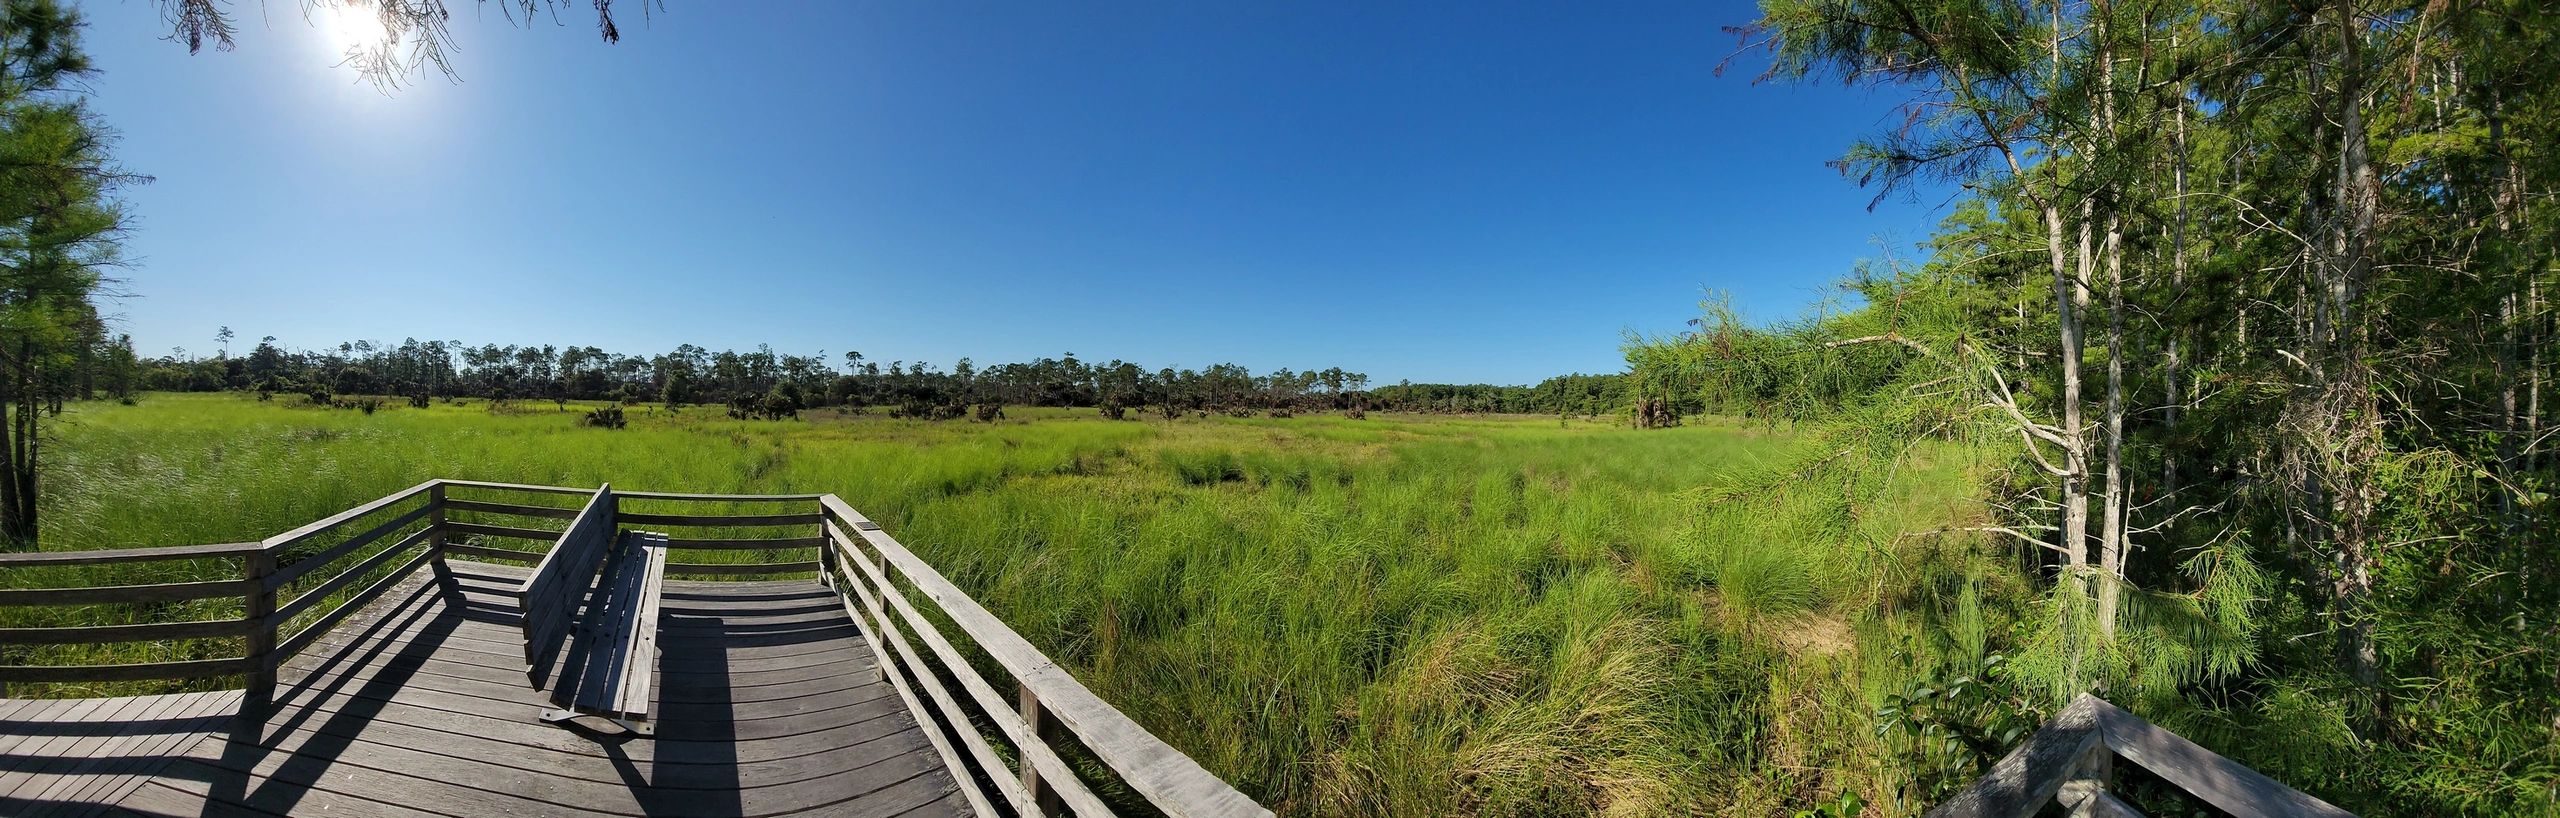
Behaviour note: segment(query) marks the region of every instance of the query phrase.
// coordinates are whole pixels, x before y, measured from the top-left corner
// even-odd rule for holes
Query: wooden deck
[[[512,590],[523,569],[455,561],[449,582],[422,571],[285,664],[272,708],[240,718],[241,691],[171,696],[0,702],[0,813],[12,815],[771,815],[944,816],[970,812],[959,785],[898,692],[881,674],[873,651],[835,593],[814,581],[667,583],[659,675],[660,729],[654,740],[543,725],[535,717],[551,703],[528,686]]]
[[[1177,818],[1268,818],[1270,811],[1111,706],[869,518],[833,494],[711,495],[432,479],[257,542],[0,554],[0,690],[39,697],[94,695],[98,683],[150,691],[237,685],[222,694],[0,701],[0,814],[349,815],[844,815],[1111,816],[1135,811]],[[614,559],[592,569],[574,548],[634,532],[625,525],[659,530],[647,571],[668,577],[659,606],[614,623]],[[598,656],[626,670],[607,719],[541,723],[561,698],[555,669]],[[525,578],[556,558],[576,564],[546,603],[577,599],[524,627]],[[155,643],[138,663],[84,663],[47,646]],[[633,735],[644,706],[655,739]],[[586,640],[621,652],[578,654]]]

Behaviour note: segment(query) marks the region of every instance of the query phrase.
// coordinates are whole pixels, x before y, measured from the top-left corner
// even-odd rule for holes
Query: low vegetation
[[[210,394],[74,405],[49,479],[47,547],[236,541],[267,535],[432,476],[723,493],[836,491],[900,537],[1133,717],[1286,814],[1761,814],[1838,803],[1845,794],[1910,810],[1954,777],[1914,778],[1879,739],[1875,712],[1922,679],[1965,671],[1949,622],[2008,617],[2002,575],[1976,548],[1911,537],[1973,515],[1981,462],[1972,448],[1942,442],[1844,453],[1867,444],[1812,431],[1695,418],[1677,430],[1634,432],[1616,423],[1527,417],[1333,416],[1109,421],[1087,411],[1014,408],[1001,423],[941,424],[811,411],[795,422],[733,420],[717,409],[634,409],[609,433],[581,427],[589,407],[390,406],[370,415]]]

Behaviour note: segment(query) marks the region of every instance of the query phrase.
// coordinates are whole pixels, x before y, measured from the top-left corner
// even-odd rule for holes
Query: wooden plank
[[[1046,709],[1134,791],[1174,818],[1197,816],[1268,816],[1270,812],[1106,703],[926,563],[832,493],[821,500],[823,508],[855,529],[857,534],[1004,669],[1037,696]]]
[[[2201,800],[2231,814],[2270,816],[2277,818],[2354,818],[2353,814],[2283,784],[2091,695],[2081,700],[2092,704],[2094,721],[2107,747],[2125,760],[2134,763]]]
[[[16,589],[0,590],[0,606],[47,605],[76,605],[176,601],[225,597],[243,597],[261,588],[256,580],[234,579],[229,580],[55,589]]]
[[[265,548],[271,551],[291,546],[327,530],[417,496],[431,489],[437,481],[431,480],[355,507],[323,519],[266,539],[262,543]]]
[[[119,723],[114,734],[93,748],[86,759],[66,767],[60,775],[31,792],[19,790],[32,800],[66,804],[88,803],[96,799],[85,797],[97,790],[124,790],[126,780],[165,765],[148,756],[162,734],[170,732],[196,732],[167,722],[182,722],[196,697],[191,694],[134,697],[134,706],[110,717]]]
[[[662,585],[668,565],[666,559],[668,550],[660,545],[666,538],[660,534],[634,534],[634,543],[645,555],[644,580],[636,609],[633,641],[629,650],[633,654],[622,689],[620,709],[626,712],[646,716],[651,710],[651,687],[652,675],[660,660],[658,644],[658,626]]]
[[[388,521],[350,539],[278,569],[266,578],[268,588],[280,588],[292,580],[345,556],[401,528],[418,521],[436,510],[431,503]],[[405,541],[402,546],[421,540],[430,532],[422,531]]]
[[[0,774],[0,799],[11,797],[21,790],[38,786],[38,781],[45,772],[58,768],[72,756],[86,756],[80,745],[89,737],[68,733],[58,733],[44,736],[31,745],[22,748],[19,754],[33,760],[29,765]],[[95,698],[75,701],[68,709],[50,712],[47,722],[67,724],[88,723],[127,701],[122,699]]]
[[[6,793],[6,797],[41,802],[70,803],[72,795],[103,779],[130,776],[138,768],[156,768],[161,765],[154,759],[133,757],[136,746],[149,742],[146,731],[165,726],[159,720],[184,713],[189,694],[127,697],[114,700],[120,704],[96,712],[84,726],[100,730],[93,740],[45,755],[52,756],[38,765],[25,765],[10,774],[23,774],[24,780]]]
[[[262,550],[264,546],[258,542],[84,550],[27,552],[0,554],[0,568],[91,565],[153,561],[234,558]]]
[[[581,629],[585,634],[579,672],[574,675],[574,690],[565,698],[569,707],[580,712],[617,717],[646,718],[646,699],[635,705],[628,692],[635,665],[644,677],[654,662],[654,654],[637,654],[636,647],[643,632],[655,634],[655,619],[641,620],[642,607],[663,575],[650,572],[663,569],[663,557],[653,566],[652,553],[662,555],[664,549],[651,549],[644,545],[650,535],[635,532],[623,535],[605,559],[604,577],[598,581],[595,596],[586,609]]]
[[[256,622],[243,619],[224,619],[120,625],[31,628],[0,628],[0,644],[76,644],[165,640],[170,639],[241,637],[257,626]]]
[[[571,487],[447,479],[440,481],[449,487],[457,487],[509,491],[574,495],[592,495],[593,490]]]
[[[803,513],[762,515],[697,515],[624,513],[620,515],[622,521],[627,524],[644,525],[718,527],[755,527],[816,525],[823,520],[824,514],[816,512]]]
[[[444,504],[447,510],[564,519],[574,519],[580,509],[544,506],[534,506],[481,501],[447,499]]]
[[[820,569],[819,562],[812,560],[795,562],[762,564],[750,563],[725,564],[709,563],[669,563],[665,565],[666,573],[678,576],[731,575],[743,576],[804,573],[814,573]]]
[[[100,682],[198,678],[246,674],[252,671],[252,663],[245,657],[127,664],[46,666],[24,665],[0,666],[0,682]]]
[[[449,544],[441,548],[450,556],[460,556],[481,559],[513,560],[530,564],[539,561],[546,552],[528,550],[524,551],[460,544]]]
[[[448,521],[443,526],[448,532],[549,542],[556,542],[564,532],[547,530],[457,521]]]
[[[431,532],[422,530],[399,542],[365,558],[341,573],[298,595],[292,600],[279,606],[271,618],[280,625],[289,621],[312,606],[326,600],[328,596],[347,587],[363,576],[423,542]],[[433,555],[422,550],[422,554]]]
[[[655,492],[620,492],[621,497],[640,500],[656,500],[759,503],[766,502],[816,502],[824,495],[814,494],[727,495]]]
[[[2103,747],[2096,712],[2103,702],[2085,693],[2000,760],[1981,778],[1926,813],[1926,818],[2031,818],[2045,807],[2080,766],[2084,758]]]
[[[767,550],[813,548],[824,545],[824,538],[817,536],[759,539],[670,538],[666,547],[689,550]]]

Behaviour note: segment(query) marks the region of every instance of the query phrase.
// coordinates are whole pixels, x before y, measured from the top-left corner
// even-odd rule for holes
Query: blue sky
[[[1757,319],[1796,315],[1884,236],[1906,245],[1924,238],[1943,196],[1882,204],[1822,165],[1857,136],[1890,125],[1891,98],[1827,85],[1754,85],[1755,62],[1714,77],[1749,4],[991,3],[986,2],[734,3],[674,0],[645,18],[627,1],[620,45],[603,45],[584,15],[517,28],[486,4],[453,0],[459,84],[432,73],[387,96],[336,64],[336,26],[308,24],[293,0],[235,2],[239,49],[191,56],[164,34],[154,2],[86,2],[98,110],[123,134],[122,161],[157,180],[127,194],[136,221],[115,313],[145,354],[212,351],[217,326],[299,347],[415,337],[663,351],[680,343],[933,361],[1007,361],[1062,353],[1164,366],[1343,367],[1394,380],[1524,383],[1564,371],[1619,371],[1624,333],[1678,331],[1706,288],[1727,290]]]

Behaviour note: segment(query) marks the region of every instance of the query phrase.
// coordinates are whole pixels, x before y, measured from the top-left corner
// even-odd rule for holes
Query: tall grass
[[[1009,422],[939,424],[826,414],[788,422],[732,421],[711,410],[633,412],[630,429],[579,428],[576,409],[396,408],[369,415],[209,395],[152,395],[138,406],[78,405],[67,413],[47,476],[45,546],[106,547],[256,539],[432,477],[692,492],[835,492],[873,517],[1130,716],[1284,813],[1322,815],[1763,813],[1844,790],[1889,791],[1866,721],[1872,692],[1901,685],[1912,626],[1902,617],[1897,532],[1939,526],[1969,509],[1971,462],[1961,449],[1922,453],[1875,486],[1847,487],[1777,478],[1824,455],[1796,433],[1713,423],[1647,433],[1551,419],[1339,417],[1112,422],[1067,411],[1015,411]]]

